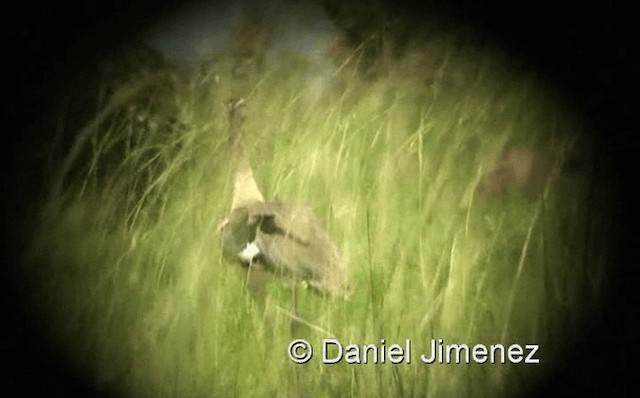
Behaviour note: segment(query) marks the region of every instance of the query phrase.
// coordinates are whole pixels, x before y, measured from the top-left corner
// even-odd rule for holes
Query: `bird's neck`
[[[264,198],[257,185],[253,171],[248,161],[244,156],[240,156],[237,160],[236,171],[235,170],[233,189],[232,209],[245,206],[252,203],[259,202],[264,202]]]
[[[229,138],[230,149],[235,165],[235,172],[233,185],[233,189],[232,210],[256,202],[263,202],[264,199],[257,185],[253,171],[244,150],[243,142],[244,136],[244,122],[246,110],[244,100],[240,99],[233,99],[228,102],[229,130]]]

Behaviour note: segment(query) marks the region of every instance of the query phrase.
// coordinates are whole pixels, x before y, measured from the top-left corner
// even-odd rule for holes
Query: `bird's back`
[[[337,246],[329,236],[321,221],[310,206],[281,202],[268,202],[254,205],[250,209],[250,216],[258,221],[254,241],[264,255],[265,261],[273,267],[275,272],[288,274],[297,279],[303,280],[320,292],[338,296],[344,296],[350,293],[349,279],[347,267]]]

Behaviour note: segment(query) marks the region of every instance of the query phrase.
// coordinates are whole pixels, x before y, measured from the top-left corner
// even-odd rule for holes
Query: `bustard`
[[[230,212],[219,226],[224,254],[250,267],[263,267],[275,274],[288,278],[296,283],[304,282],[322,294],[339,297],[348,296],[350,290],[347,266],[336,245],[329,236],[313,209],[306,205],[275,201],[266,201],[261,193],[255,180],[254,174],[243,148],[243,124],[246,114],[246,107],[244,99],[232,99],[227,104],[229,123],[229,145],[236,167],[233,180],[233,198]]]

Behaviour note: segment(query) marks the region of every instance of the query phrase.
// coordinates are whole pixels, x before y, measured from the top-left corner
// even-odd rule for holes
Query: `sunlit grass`
[[[140,396],[502,396],[522,392],[560,360],[566,342],[580,333],[585,315],[604,293],[609,231],[604,211],[607,198],[592,188],[589,166],[568,178],[553,174],[545,194],[531,198],[517,191],[490,197],[477,196],[476,187],[505,145],[530,146],[549,142],[560,155],[585,146],[581,123],[530,75],[519,75],[504,66],[496,77],[496,56],[447,45],[394,61],[387,73],[366,80],[351,71],[340,87],[320,98],[306,98],[296,69],[254,76],[249,90],[245,145],[261,189],[267,197],[313,204],[349,262],[356,293],[345,301],[323,298],[305,289],[298,292],[298,315],[328,334],[299,325],[297,336],[291,336],[292,296],[283,282],[274,281],[264,299],[253,300],[242,267],[222,257],[215,229],[231,205],[231,172],[226,146],[226,117],[223,104],[233,90],[223,66],[163,80],[169,87],[127,99],[95,127],[61,188],[43,208],[42,220],[31,251],[32,268],[26,269],[25,281],[52,340],[88,380],[105,390]],[[428,349],[431,339],[443,338],[445,343],[540,344],[540,365],[424,365],[417,357]],[[320,340],[334,336],[345,344],[413,342],[412,364],[322,365],[319,356]],[[306,365],[294,365],[285,350],[293,337],[306,337],[316,348],[316,357]],[[442,60],[421,70],[416,57]]]

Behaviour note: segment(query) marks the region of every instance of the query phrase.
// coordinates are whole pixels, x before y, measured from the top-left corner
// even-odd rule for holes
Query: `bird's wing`
[[[318,235],[318,229],[322,227],[320,221],[311,207],[307,206],[287,203],[275,202],[262,202],[253,204],[249,209],[250,217],[254,219],[260,219],[260,230],[267,234],[279,234],[291,239],[304,246],[312,244],[314,240],[320,238]]]
[[[348,276],[347,268],[337,247],[324,228],[323,224],[312,208],[308,206],[281,202],[267,202],[253,204],[249,209],[249,224],[257,226],[255,242],[265,259],[276,267],[304,280],[308,281],[311,286],[322,292],[337,295],[347,295],[351,289]]]

